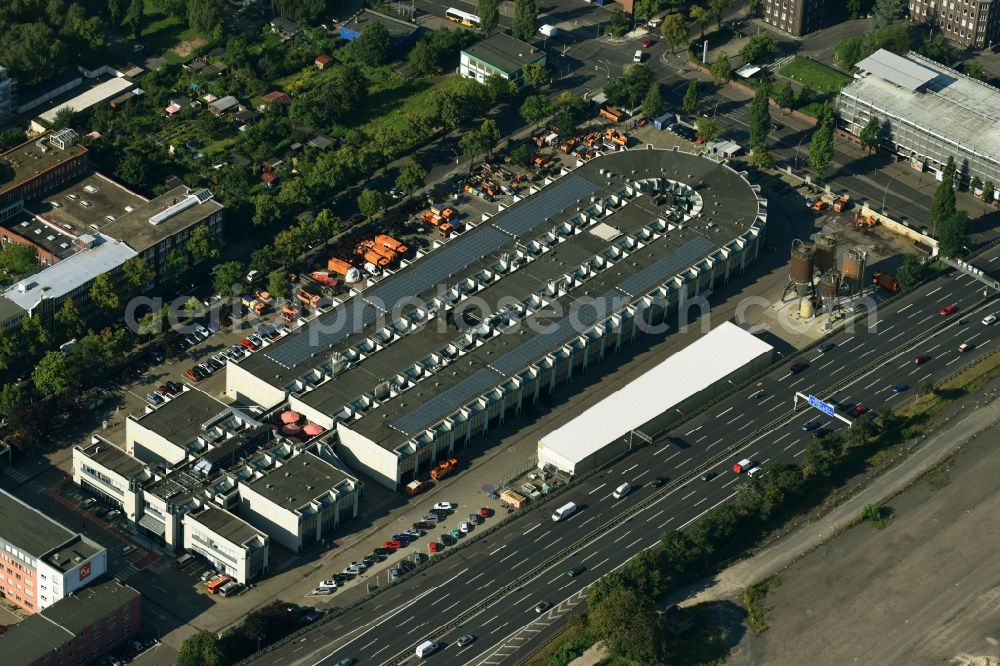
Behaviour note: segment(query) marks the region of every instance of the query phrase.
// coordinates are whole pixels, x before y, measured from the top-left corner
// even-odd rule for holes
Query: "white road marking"
[[[734,409],[734,406],[731,406],[731,407],[720,413],[715,417],[718,418],[725,415],[726,414],[730,411]]]
[[[927,297],[931,296],[941,290],[943,288],[940,286],[934,290],[930,292],[925,295]]]
[[[652,520],[662,514],[665,510],[666,509],[661,509],[661,510],[654,514],[648,518],[647,517],[647,522],[651,521]]]
[[[713,443],[708,445],[706,448],[709,449],[723,441],[723,438],[720,438],[720,439]]]
[[[540,524],[536,524],[525,532],[524,531],[523,536],[525,536],[536,529],[537,529],[542,525]]]
[[[587,494],[591,495],[598,491],[607,485],[607,482],[606,482],[596,487]]]

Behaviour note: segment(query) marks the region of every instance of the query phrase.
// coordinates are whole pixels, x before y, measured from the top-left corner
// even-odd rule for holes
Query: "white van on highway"
[[[552,515],[552,519],[554,522],[558,522],[572,515],[577,510],[577,506],[574,502],[569,502],[556,510]]]
[[[440,647],[437,643],[428,640],[417,646],[415,653],[418,658],[424,658],[434,653]]]
[[[613,491],[613,497],[616,499],[621,499],[630,493],[631,489],[631,485],[627,483],[624,483]]]

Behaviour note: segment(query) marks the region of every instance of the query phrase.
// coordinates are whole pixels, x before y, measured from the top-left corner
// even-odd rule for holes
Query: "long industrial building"
[[[643,443],[642,436],[653,437],[678,418],[678,414],[687,413],[767,368],[771,364],[773,347],[729,321],[722,324],[684,349],[678,352],[559,428],[541,438],[538,445],[538,467],[550,465],[569,474],[582,474],[599,467],[631,447]],[[642,434],[637,440],[635,430]]]
[[[766,202],[741,174],[727,165],[694,154],[648,148],[606,154],[561,173],[527,195],[479,220],[464,220],[467,231],[408,260],[397,272],[356,293],[250,357],[227,367],[227,394],[231,399],[269,409],[283,403],[333,433],[327,440],[350,467],[393,489],[426,474],[438,459],[450,457],[472,437],[486,432],[560,384],[577,376],[661,322],[668,313],[710,293],[751,266],[761,250],[766,227]]]
[[[880,50],[857,64],[855,80],[840,91],[837,104],[841,127],[857,138],[872,117],[887,125],[886,146],[908,161],[918,171],[929,169],[939,175],[950,157],[954,157],[960,178],[967,180],[974,177],[1000,185],[1000,90],[912,52],[903,57],[885,50]]]

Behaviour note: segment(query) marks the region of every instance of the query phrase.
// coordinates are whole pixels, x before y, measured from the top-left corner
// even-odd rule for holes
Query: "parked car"
[[[440,510],[449,511],[454,510],[458,508],[458,504],[456,503],[444,501],[436,503],[433,508],[436,510]]]
[[[157,391],[153,391],[146,394],[146,400],[151,404],[155,406],[162,404],[164,401],[163,396]]]
[[[199,336],[201,339],[205,339],[209,337],[212,333],[204,326],[199,324],[195,326],[195,334]]]
[[[212,580],[218,576],[218,572],[213,569],[207,569],[201,574],[200,579],[201,581],[206,583]]]
[[[202,378],[201,373],[195,368],[191,368],[186,370],[184,374],[191,380],[194,382],[199,382]]]
[[[470,522],[476,525],[483,523],[483,518],[477,513],[469,513],[469,522]]]
[[[394,550],[396,550],[402,547],[401,541],[395,540],[388,540],[383,543],[383,548]]]
[[[317,586],[317,588],[321,588],[325,587],[335,589],[338,587],[338,582],[334,579],[328,579],[320,582]]]
[[[250,339],[250,337],[245,337],[240,341],[240,345],[241,345],[246,349],[250,351],[255,351],[259,348],[259,344]]]
[[[249,340],[255,344],[258,348],[263,346],[264,342],[261,337],[255,334],[248,335]]]
[[[439,553],[441,546],[438,542],[432,541],[428,545],[428,549],[431,554]]]
[[[94,498],[87,498],[80,504],[81,508],[87,510],[94,506],[98,501]]]
[[[239,345],[231,345],[227,351],[231,356],[234,360],[242,358],[246,353],[244,349]]]
[[[462,533],[461,529],[456,528],[452,528],[450,531],[450,535],[456,540],[457,540],[461,537]]]
[[[492,509],[485,507],[481,507],[479,510],[479,514],[483,519],[490,517],[492,514]]]
[[[121,555],[125,556],[136,550],[136,547],[130,544],[126,544],[125,546],[121,547],[120,551],[119,551]]]
[[[460,523],[459,529],[462,533],[466,534],[471,532],[473,528],[472,524],[468,521],[464,521]]]

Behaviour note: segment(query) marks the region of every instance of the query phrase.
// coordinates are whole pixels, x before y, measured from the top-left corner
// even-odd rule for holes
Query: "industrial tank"
[[[814,272],[814,260],[815,250],[812,245],[799,239],[795,239],[792,244],[789,271],[789,280],[796,285],[808,285],[812,283]]]
[[[837,243],[835,234],[824,233],[819,235],[816,241],[815,246],[814,265],[817,270],[824,273],[836,267],[836,247]]]

